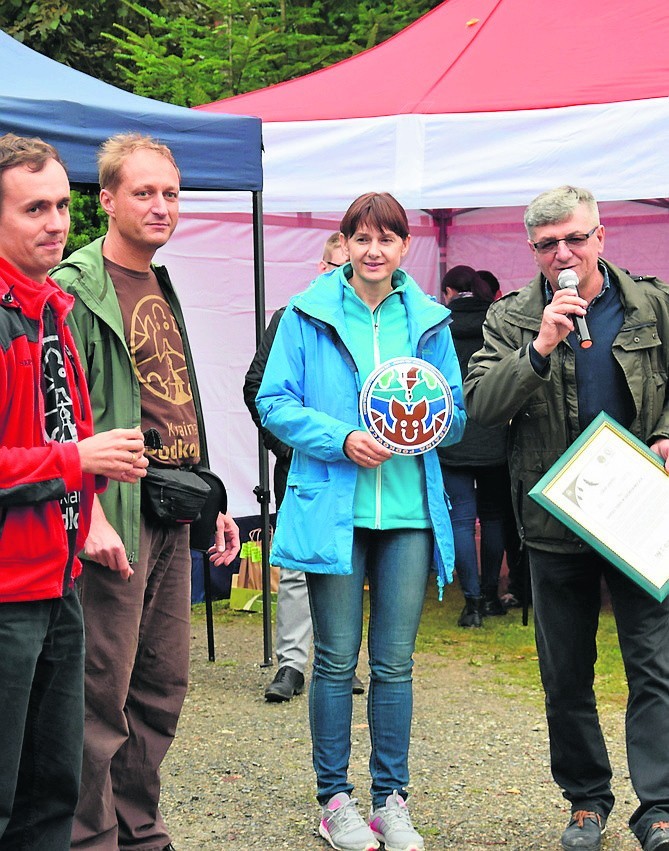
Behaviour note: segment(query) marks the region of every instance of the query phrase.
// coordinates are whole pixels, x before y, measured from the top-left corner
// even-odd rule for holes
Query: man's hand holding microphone
[[[552,300],[546,307],[543,313],[541,325],[538,335],[533,344],[536,352],[546,358],[568,334],[575,330],[581,348],[589,348],[592,344],[585,318],[588,302],[578,294],[578,277],[572,269],[565,269],[558,274],[558,288],[554,293]]]

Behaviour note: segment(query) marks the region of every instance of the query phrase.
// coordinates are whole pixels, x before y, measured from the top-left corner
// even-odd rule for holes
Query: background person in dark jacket
[[[507,498],[502,499],[505,513],[504,523],[505,546],[508,577],[506,591],[500,598],[505,608],[516,608],[531,602],[531,593],[526,551],[521,547],[521,542],[517,527],[513,506],[513,502],[509,489]],[[493,301],[496,301],[503,296],[498,278],[489,270],[477,270],[477,274],[483,281],[489,285]]]
[[[505,504],[510,503],[510,485],[506,455],[507,427],[485,428],[468,420],[461,443],[438,449],[445,486],[451,505],[450,512],[454,535],[456,572],[465,597],[465,605],[457,624],[463,627],[481,627],[482,615],[503,615],[507,613],[498,596],[498,584],[505,547]],[[469,358],[483,343],[482,327],[488,307],[494,298],[490,286],[469,266],[457,265],[444,274],[441,286],[444,302],[451,311],[451,331],[463,378],[467,375]],[[480,523],[480,576],[475,534],[477,516]]]

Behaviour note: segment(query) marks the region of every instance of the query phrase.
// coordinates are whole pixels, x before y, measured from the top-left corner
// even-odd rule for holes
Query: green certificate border
[[[629,547],[620,547],[613,534],[608,535],[595,531],[596,521],[591,523],[586,511],[579,507],[577,497],[573,497],[573,509],[566,510],[563,506],[572,504],[564,495],[577,484],[578,471],[590,461],[602,463],[595,442],[606,431],[626,461],[632,461],[641,476],[661,492],[662,497],[654,507],[657,512],[657,522],[666,526],[666,510],[669,503],[669,477],[660,458],[638,439],[613,419],[602,411],[529,492],[531,497],[660,602],[669,594],[669,549],[665,544],[657,551],[660,564],[659,578],[651,579],[643,566],[644,554],[630,555]],[[616,483],[619,488],[625,488],[624,467]],[[630,447],[637,455],[630,456]],[[627,554],[620,553],[624,548]]]

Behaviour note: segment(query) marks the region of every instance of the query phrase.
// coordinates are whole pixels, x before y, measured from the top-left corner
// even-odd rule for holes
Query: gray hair
[[[585,205],[593,215],[595,222],[599,224],[599,213],[597,203],[593,195],[589,190],[569,185],[564,185],[557,188],[544,192],[531,201],[524,214],[524,224],[530,237],[534,228],[551,224],[557,224],[569,219],[580,205]]]

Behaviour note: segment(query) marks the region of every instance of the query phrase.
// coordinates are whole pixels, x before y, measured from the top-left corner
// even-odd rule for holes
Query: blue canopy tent
[[[117,132],[131,131],[154,135],[171,148],[180,167],[183,189],[262,190],[261,139],[261,120],[253,117],[222,114],[215,115],[159,102],[121,90],[39,54],[0,31],[0,131],[40,137],[57,147],[66,162],[72,183],[97,185],[96,150],[100,143]]]
[[[212,114],[167,104],[126,92],[59,63],[34,51],[0,31],[0,134],[11,132],[25,136],[37,136],[57,147],[67,166],[71,182],[76,185],[97,185],[96,150],[105,139],[119,132],[137,132],[153,136],[170,147],[180,168],[183,189],[202,190],[250,191],[253,197],[253,233],[256,334],[258,341],[264,329],[265,305],[262,230],[262,203],[261,122],[259,118],[222,114]],[[266,453],[261,453],[261,485],[257,494],[264,512],[268,517],[269,479]],[[267,663],[271,655],[271,633],[270,608],[268,603],[265,608],[265,658]],[[210,589],[206,588],[208,617],[209,659],[214,658]]]

